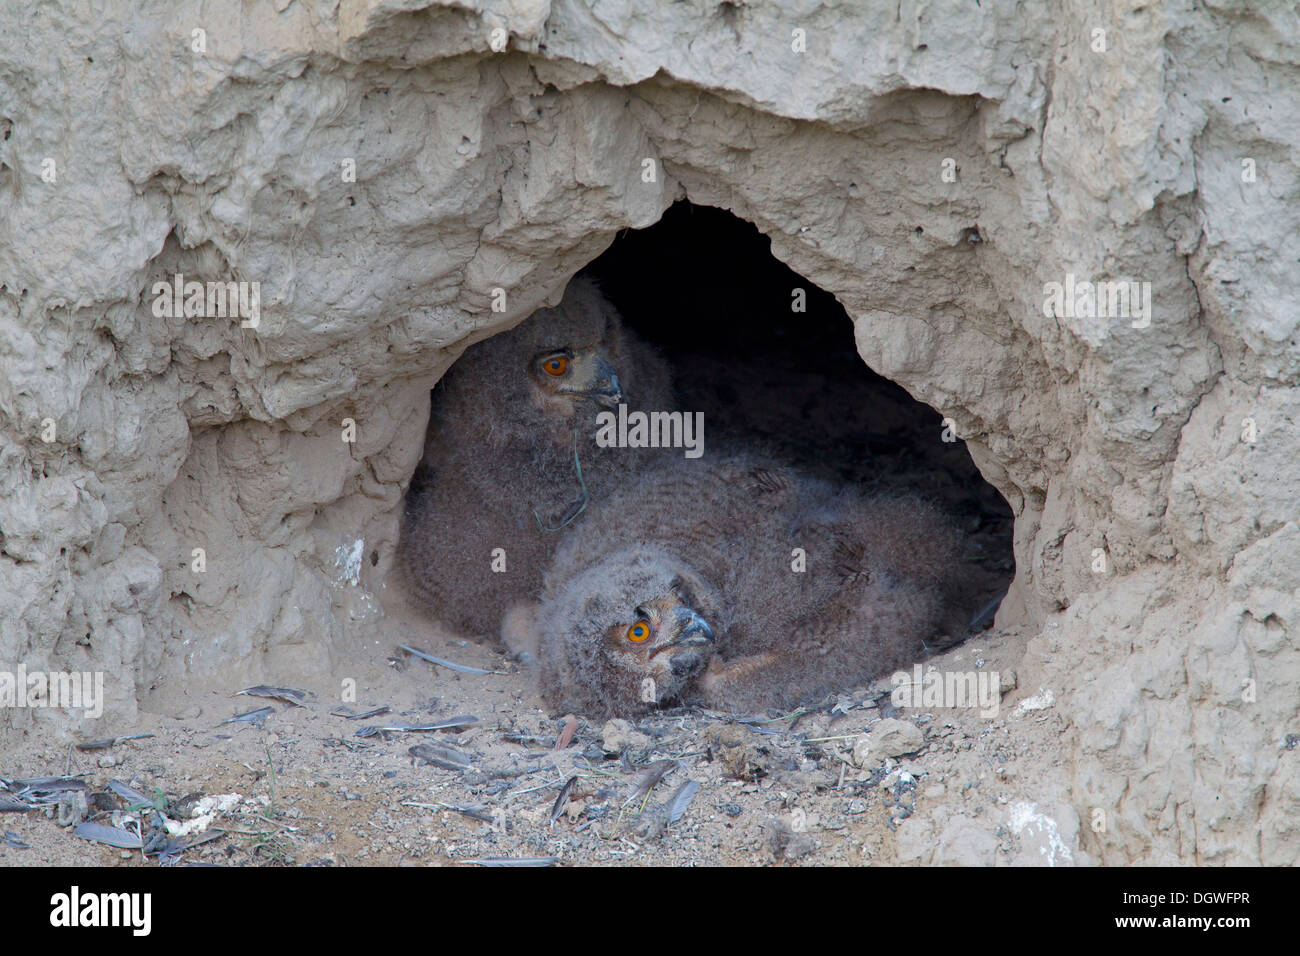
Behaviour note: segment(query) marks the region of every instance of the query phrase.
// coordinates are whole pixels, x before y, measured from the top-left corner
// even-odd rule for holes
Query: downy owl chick
[[[504,612],[513,604],[534,598],[557,543],[579,523],[587,506],[626,482],[656,450],[597,447],[595,414],[626,402],[633,408],[666,409],[672,406],[667,362],[626,328],[615,310],[589,279],[573,279],[557,307],[539,310],[516,327],[470,347],[435,387],[424,457],[409,492],[398,557],[413,596],[435,619],[474,638],[496,638]]]
[[[558,712],[572,710],[596,717],[636,714],[673,699],[744,712],[793,705],[865,682],[924,656],[924,643],[937,628],[948,588],[956,576],[957,537],[945,517],[919,499],[902,496],[875,498],[740,456],[716,463],[679,462],[646,476],[637,487],[606,500],[558,551],[532,622],[538,643],[538,676],[543,697]]]

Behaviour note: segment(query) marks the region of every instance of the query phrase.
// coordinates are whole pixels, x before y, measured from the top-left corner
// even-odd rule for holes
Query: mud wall
[[[327,669],[353,621],[379,613],[375,595],[388,569],[400,496],[418,457],[430,386],[468,342],[525,317],[625,228],[651,224],[676,197],[730,209],[771,236],[774,253],[846,305],[865,361],[949,417],[1016,514],[1018,578],[999,620],[1039,628],[1021,678],[1051,689],[1072,723],[1053,773],[1083,823],[1080,840],[1093,860],[1296,862],[1300,769],[1286,736],[1298,732],[1300,316],[1296,19],[1234,2],[1018,4],[751,2],[630,3],[529,0],[209,1],[4,9],[0,29],[0,663],[107,672],[110,714],[128,719],[156,682]],[[258,283],[257,317],[167,314],[154,287],[180,274],[190,281]],[[1084,298],[1045,311],[1053,283],[1136,281],[1131,311],[1116,316]],[[0,727],[60,734],[71,719],[58,711],[8,710]]]

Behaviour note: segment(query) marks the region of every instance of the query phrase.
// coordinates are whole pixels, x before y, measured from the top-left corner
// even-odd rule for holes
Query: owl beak
[[[625,402],[625,395],[616,371],[607,359],[591,350],[576,350],[572,355],[572,372],[558,390],[559,394],[573,401],[590,400],[601,406],[614,408]]]
[[[712,645],[716,642],[715,637],[708,623],[695,611],[683,605],[675,609],[674,616],[678,623],[678,633],[675,639],[671,642],[671,646],[678,647],[696,647]]]
[[[679,604],[670,611],[666,624],[668,633],[673,635],[671,640],[661,644],[651,652],[652,658],[661,652],[710,647],[717,642],[709,624],[695,611],[683,604]]]
[[[595,381],[591,387],[583,393],[605,407],[613,408],[623,403],[625,398],[617,373],[607,360],[602,357],[597,357],[595,369]]]

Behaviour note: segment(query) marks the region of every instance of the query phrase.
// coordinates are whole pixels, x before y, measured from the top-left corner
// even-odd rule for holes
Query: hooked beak
[[[674,634],[672,639],[654,648],[650,655],[652,659],[661,652],[671,649],[697,648],[714,645],[717,641],[708,623],[695,611],[684,605],[678,605],[672,610],[668,626]]]
[[[607,360],[599,356],[596,361],[595,380],[591,388],[585,390],[584,394],[604,407],[613,408],[623,403],[625,398],[617,373]]]

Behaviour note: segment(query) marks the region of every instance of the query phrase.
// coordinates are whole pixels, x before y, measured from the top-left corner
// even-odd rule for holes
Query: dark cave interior
[[[583,271],[596,280],[631,328],[660,348],[672,362],[682,411],[704,411],[709,442],[743,443],[819,476],[891,491],[906,487],[941,503],[967,537],[969,559],[981,568],[978,603],[971,610],[974,631],[991,624],[990,606],[1004,593],[1014,571],[1011,511],[1002,496],[982,478],[961,441],[943,441],[943,416],[867,366],[856,350],[852,321],[835,297],[810,283],[772,255],[769,241],[755,226],[721,209],[678,201],[651,227],[621,232],[610,247]],[[795,289],[804,289],[805,311],[794,311]]]

